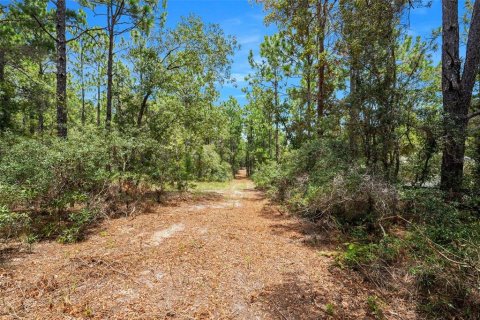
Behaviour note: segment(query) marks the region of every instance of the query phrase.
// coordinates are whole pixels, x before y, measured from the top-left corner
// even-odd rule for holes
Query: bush
[[[77,235],[66,236],[71,240],[79,238],[84,229],[78,221],[69,221],[68,216],[80,214],[88,208],[95,205],[91,200],[109,185],[113,183],[117,174],[110,161],[111,155],[109,142],[91,130],[76,132],[72,130],[68,140],[53,137],[41,139],[6,137],[0,147],[0,205],[7,210],[20,213],[3,213],[2,228],[4,238],[26,232],[26,222],[28,222],[28,230],[29,236],[37,238],[47,238],[64,233],[63,228],[68,227],[73,223],[76,229]]]
[[[121,132],[113,130],[107,133],[95,127],[86,127],[79,130],[70,130],[68,140],[55,137],[44,137],[40,139],[6,135],[0,142],[0,206],[6,213],[2,212],[2,224],[0,228],[10,235],[20,228],[19,217],[30,216],[32,231],[41,237],[59,236],[61,242],[71,242],[80,239],[85,229],[99,213],[110,215],[122,213],[128,214],[130,204],[139,200],[149,190],[153,188],[163,190],[167,184],[174,184],[180,189],[185,189],[189,181],[196,175],[200,180],[211,181],[225,181],[232,178],[232,170],[229,164],[221,159],[213,144],[200,147],[195,164],[189,165],[190,156],[183,140],[174,134],[165,141],[163,136],[159,137],[144,129],[133,128]],[[17,215],[10,212],[25,212]]]
[[[280,167],[276,161],[270,160],[263,164],[258,167],[252,175],[252,179],[258,188],[266,190],[267,189],[275,186],[277,180],[280,176]]]
[[[16,213],[10,212],[6,206],[0,206],[0,238],[9,239],[27,231],[30,224],[30,218],[27,214],[23,213]]]
[[[253,179],[259,187],[268,188],[271,184],[276,198],[286,203],[291,210],[311,219],[332,218],[354,225],[368,222],[373,227],[380,227],[378,222],[381,218],[394,213],[397,207],[398,193],[395,187],[377,176],[368,174],[364,168],[350,161],[345,145],[342,141],[333,140],[315,141],[306,144],[286,157],[280,167],[273,162],[269,162],[260,167],[254,175]]]
[[[369,223],[376,227],[380,226],[378,220],[394,213],[396,209],[398,196],[395,188],[381,179],[365,174],[359,174],[356,170],[351,170],[341,174],[337,174],[332,181],[317,189],[309,198],[309,208],[310,212],[315,212],[321,215],[331,215],[343,222],[356,224],[363,223]]]
[[[390,234],[383,237],[369,237],[368,233],[355,232],[349,233],[355,242],[348,245],[341,258],[341,262],[360,271],[375,283],[388,283],[390,272],[384,272],[390,268],[407,267],[410,274],[414,276],[417,292],[420,299],[419,308],[428,318],[436,319],[440,314],[445,318],[478,319],[480,315],[480,225],[477,208],[473,207],[466,207],[464,203],[446,203],[442,193],[423,189],[409,189],[401,191],[399,200],[400,204],[398,214],[400,221],[410,221],[403,226],[397,224],[397,228],[407,229],[398,235]]]
[[[412,286],[411,282],[402,284],[390,275],[409,272],[415,278],[415,291],[420,299],[419,309],[426,317],[433,318],[480,319],[480,197],[468,194],[461,202],[446,202],[444,194],[433,188],[398,187],[369,170],[364,165],[350,161],[347,151],[340,141],[326,139],[322,142],[314,141],[305,144],[285,157],[280,166],[270,161],[259,167],[253,177],[257,186],[272,192],[276,199],[287,205],[292,211],[309,219],[331,221],[343,231],[348,244],[339,259],[340,264],[357,270],[378,286]],[[372,300],[369,305],[374,316],[381,318],[381,311]],[[416,172],[422,169],[414,168],[409,179],[414,181]],[[428,174],[425,179],[432,180]]]
[[[216,151],[214,145],[203,145],[200,151],[197,155],[197,163],[196,167],[197,175],[197,179],[200,181],[213,181],[222,182],[230,180],[233,178],[231,165],[226,162],[222,160],[220,156]]]
[[[70,214],[68,220],[70,225],[64,229],[61,234],[58,238],[58,241],[62,243],[72,243],[82,239],[84,234],[85,229],[94,221],[96,215],[92,212],[87,209],[84,209],[79,212],[74,212]]]
[[[440,314],[450,318],[473,319],[480,319],[480,221],[478,217],[478,207],[469,207],[467,201],[463,203],[448,203],[444,201],[444,195],[440,192],[434,192],[430,190],[408,190],[403,193],[404,210],[403,215],[408,216],[412,223],[410,227],[412,231],[410,255],[413,259],[411,273],[415,276],[417,287],[422,298],[421,310],[432,318]]]
[[[40,210],[63,210],[69,205],[86,201],[88,194],[97,188],[108,179],[108,174],[105,169],[107,165],[107,157],[104,146],[100,139],[93,139],[73,135],[71,139],[65,140],[55,138],[43,141],[31,139],[19,139],[11,144],[8,151],[4,151],[0,160],[0,202],[12,208],[29,210],[33,209]]]

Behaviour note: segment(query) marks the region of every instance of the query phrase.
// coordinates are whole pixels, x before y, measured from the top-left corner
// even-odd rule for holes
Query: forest
[[[360,319],[480,319],[480,0],[441,0],[440,24],[431,26],[428,37],[416,35],[409,18],[413,10],[430,10],[431,0],[259,0],[249,3],[262,11],[263,23],[275,31],[262,37],[258,50],[251,50],[247,60],[250,72],[242,79],[235,79],[231,66],[241,46],[237,37],[192,12],[174,24],[168,23],[170,2],[163,0],[13,0],[0,3],[0,271],[1,319],[64,317],[67,313],[73,318],[164,319]],[[294,292],[298,283],[266,298],[264,293],[251,295],[252,306],[230,314],[218,313],[225,302],[220,294],[215,311],[197,311],[170,301],[173,310],[160,309],[153,313],[131,307],[123,313],[118,305],[99,306],[72,288],[68,299],[55,293],[71,284],[50,283],[47,268],[38,279],[19,280],[14,255],[29,251],[27,258],[48,268],[53,263],[34,255],[49,252],[49,243],[59,249],[82,248],[110,233],[107,226],[138,217],[139,229],[169,220],[160,214],[143,223],[151,210],[174,210],[177,206],[215,212],[209,223],[225,223],[217,233],[228,232],[225,239],[206,240],[203,246],[189,243],[184,250],[206,250],[211,240],[216,245],[254,247],[242,259],[255,267],[256,246],[242,242],[263,228],[268,211],[310,227],[313,234],[301,234],[311,246],[290,257],[291,264],[312,262],[312,274],[320,269],[311,254],[337,269],[337,278],[347,278],[373,292],[363,298],[353,297],[348,307],[335,300],[298,300],[294,306],[285,303],[289,298],[311,294]],[[113,276],[131,278],[141,259],[123,270],[118,259],[71,257],[65,251],[76,271],[92,267],[117,271]],[[187,232],[189,216],[162,232],[155,245]],[[285,249],[273,238],[265,238],[273,248],[264,248],[272,266]],[[37,288],[44,287],[31,303],[14,288]],[[241,86],[244,99],[222,95],[223,86]],[[173,289],[178,283],[173,278],[190,273],[184,269],[170,272]],[[231,235],[258,222],[248,234]],[[237,218],[226,218],[227,202]],[[212,262],[225,256],[211,249]],[[122,238],[118,242],[129,248],[135,245]],[[170,250],[155,258],[166,260]],[[205,1],[204,6],[216,6],[216,2]],[[258,273],[268,267],[258,264]],[[320,282],[306,286],[315,289]],[[91,277],[86,275],[75,286]]]

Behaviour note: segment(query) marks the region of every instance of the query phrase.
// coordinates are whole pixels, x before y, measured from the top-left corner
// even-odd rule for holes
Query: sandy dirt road
[[[262,192],[255,190],[252,182],[242,172],[227,187],[209,192],[209,196],[199,200],[159,206],[142,215],[103,221],[83,242],[66,246],[55,242],[43,242],[35,245],[32,253],[9,254],[0,265],[0,319],[278,319],[376,319],[366,300],[377,293],[355,273],[338,267],[329,252],[336,249],[318,227],[281,213],[267,200]],[[415,314],[407,302],[397,298],[389,299],[383,307],[386,319],[415,319]]]

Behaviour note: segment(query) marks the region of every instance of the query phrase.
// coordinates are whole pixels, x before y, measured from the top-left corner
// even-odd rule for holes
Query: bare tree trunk
[[[459,51],[458,0],[442,0],[442,84],[444,115],[444,143],[441,172],[441,189],[449,192],[454,196],[459,195],[462,188],[466,133],[468,122],[467,114],[470,106],[475,79],[480,61],[480,0],[475,1],[468,38],[463,76],[461,72],[461,61]]]
[[[318,0],[316,8],[317,22],[318,26],[317,35],[317,52],[318,56],[317,83],[317,132],[320,137],[323,133],[322,122],[325,106],[325,95],[324,97],[325,89],[325,59],[324,55],[325,51],[325,30],[326,12],[327,0],[322,4],[322,0]]]
[[[67,67],[66,44],[66,0],[57,0],[56,21],[56,33],[57,41],[56,45],[57,49],[56,92],[57,116],[57,135],[62,138],[67,138],[67,97],[66,93],[67,87]]]
[[[111,4],[107,8],[108,22],[109,42],[108,46],[107,69],[107,95],[106,100],[107,98],[106,109],[106,128],[109,129],[111,125],[112,113],[112,98],[113,76],[113,65],[114,33],[114,19]]]
[[[274,90],[275,118],[275,159],[278,163],[279,159],[279,155],[280,153],[279,146],[279,120],[280,122],[279,116],[280,118],[279,111],[279,100],[278,85],[278,81],[277,76],[275,73],[276,80],[275,78],[274,85]]]
[[[85,99],[85,89],[84,70],[84,50],[83,43],[80,43],[81,47],[80,58],[81,78],[81,89],[82,103],[81,118],[82,126],[84,126],[86,121]]]
[[[142,101],[141,107],[138,115],[137,122],[137,126],[140,127],[141,127],[142,123],[142,120],[147,107],[148,98],[150,97],[151,93],[149,92],[147,92]]]
[[[42,134],[44,130],[44,112],[46,109],[46,100],[44,94],[42,93],[36,98],[37,104],[38,122],[38,126],[37,130]],[[39,70],[38,75],[41,80],[43,80],[44,72],[43,67],[41,61],[39,63]]]
[[[306,114],[305,118],[307,133],[307,137],[311,137],[311,122],[312,108],[311,81],[312,83],[311,79],[310,70],[307,74],[306,82],[307,88],[307,99]]]
[[[348,101],[348,106],[349,120],[348,125],[349,147],[350,154],[352,160],[357,158],[358,153],[357,140],[356,128],[359,124],[358,117],[357,104],[358,102],[356,98],[357,86],[358,77],[356,68],[353,61],[350,66],[350,91]]]
[[[250,151],[252,146],[253,140],[252,124],[250,123],[248,127],[247,140],[246,160],[246,166],[247,176],[251,176],[252,172],[252,164],[251,155]]]
[[[101,121],[100,122],[101,107],[101,71],[100,64],[98,64],[98,73],[97,92],[97,120],[96,118],[97,125],[99,128]]]

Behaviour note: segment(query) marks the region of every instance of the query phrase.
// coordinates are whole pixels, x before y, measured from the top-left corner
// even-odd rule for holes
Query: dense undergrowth
[[[334,142],[315,142],[309,143],[285,156],[281,164],[267,162],[254,173],[253,178],[258,187],[266,190],[271,196],[297,214],[342,231],[346,245],[342,246],[338,261],[341,266],[350,267],[360,272],[380,289],[398,290],[417,300],[419,311],[430,318],[480,319],[480,197],[476,195],[465,195],[461,201],[451,202],[445,201],[445,195],[435,188],[417,188],[396,183],[388,183],[381,175],[370,172],[363,166],[348,159],[347,151],[340,143]]]
[[[95,128],[72,132],[68,140],[54,137],[28,138],[8,134],[2,137],[0,144],[0,235],[3,240],[21,237],[29,243],[42,239],[57,239],[62,242],[75,242],[83,237],[87,228],[103,217],[127,215],[137,212],[151,200],[158,201],[163,191],[173,189],[186,190],[194,180],[211,181],[225,181],[233,178],[231,165],[222,160],[212,144],[200,146],[197,151],[187,151],[178,144],[161,144],[144,131],[120,132],[113,131],[107,133]]]

